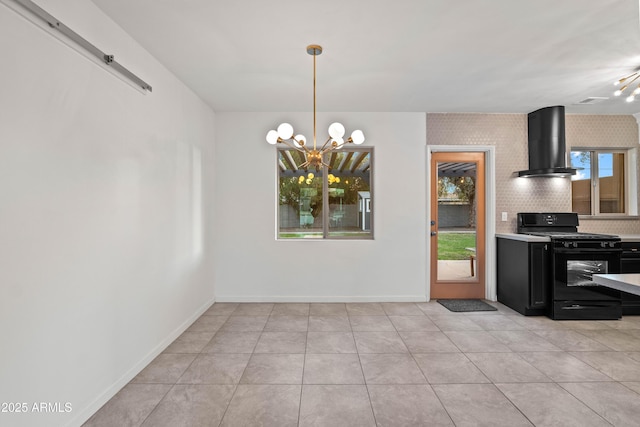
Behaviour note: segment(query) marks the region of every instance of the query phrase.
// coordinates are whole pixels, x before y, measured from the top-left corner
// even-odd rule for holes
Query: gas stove
[[[597,285],[591,280],[591,275],[597,273],[616,273],[620,272],[621,238],[615,235],[578,232],[578,215],[574,213],[517,213],[517,233],[547,237],[551,240],[548,252],[550,262],[549,307],[548,316],[554,319],[618,319],[621,315],[620,293]]]
[[[618,236],[606,234],[588,233],[578,232],[579,219],[577,213],[517,213],[517,233],[524,234],[548,237],[552,240],[567,240],[576,241],[580,240],[591,241],[621,241]]]
[[[579,222],[577,213],[518,213],[517,217],[518,225],[517,233],[551,238],[550,239],[555,247],[574,248],[576,249],[581,248],[619,248],[621,239],[615,235],[577,232]]]

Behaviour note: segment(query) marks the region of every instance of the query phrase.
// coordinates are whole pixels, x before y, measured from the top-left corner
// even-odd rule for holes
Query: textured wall
[[[492,145],[496,147],[496,232],[516,232],[515,216],[517,212],[556,211],[570,211],[570,180],[566,178],[518,178],[516,171],[528,169],[527,130],[527,115],[522,114],[428,113],[427,118],[427,145]],[[572,146],[589,147],[638,147],[638,129],[635,119],[631,116],[566,115],[567,150]],[[636,219],[630,220],[586,220],[581,220],[581,231],[602,232],[624,234],[640,232],[640,221]],[[508,212],[508,222],[500,221],[502,212]]]

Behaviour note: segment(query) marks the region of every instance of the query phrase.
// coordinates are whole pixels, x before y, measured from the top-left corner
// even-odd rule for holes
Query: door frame
[[[427,145],[425,171],[426,169],[426,189],[427,193],[426,204],[426,218],[425,229],[430,231],[431,211],[431,153],[436,152],[483,152],[485,156],[485,250],[485,299],[492,301],[497,301],[496,273],[495,223],[496,219],[495,160],[495,146],[473,145]],[[431,253],[430,236],[425,232],[426,258],[426,297],[428,302],[431,298],[431,280],[430,276],[431,264]]]

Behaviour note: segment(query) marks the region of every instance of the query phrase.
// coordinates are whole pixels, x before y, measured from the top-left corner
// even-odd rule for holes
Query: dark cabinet
[[[551,264],[549,243],[539,242],[529,242],[497,237],[497,297],[499,302],[524,315],[546,315],[549,302],[549,287],[551,282],[550,271]]]
[[[640,273],[640,242],[636,241],[637,242],[622,242],[622,248],[623,250],[621,258],[621,273]],[[622,315],[640,315],[640,296],[623,292],[621,292],[622,306]]]

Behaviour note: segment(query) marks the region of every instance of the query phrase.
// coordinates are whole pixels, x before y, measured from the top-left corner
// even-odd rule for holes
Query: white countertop
[[[521,241],[528,242],[550,242],[550,237],[534,236],[525,234],[509,233],[498,233],[495,237],[501,238]]]
[[[623,235],[619,235],[619,236],[623,242],[640,242],[640,234],[628,234]]]
[[[638,295],[640,295],[640,274],[592,274],[592,280],[597,284],[611,288]]]

